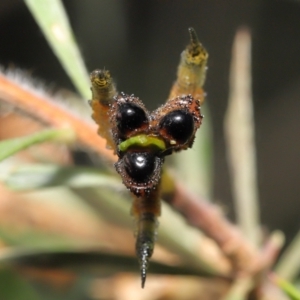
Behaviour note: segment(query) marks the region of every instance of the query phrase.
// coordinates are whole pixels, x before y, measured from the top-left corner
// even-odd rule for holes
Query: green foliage
[[[41,299],[38,294],[37,292],[29,282],[11,269],[1,269],[0,272],[0,284],[1,298],[4,299],[8,299],[29,300],[27,299],[33,300],[37,300]]]
[[[88,99],[90,96],[88,73],[77,45],[64,8],[60,0],[25,0],[25,2],[42,31],[50,46],[62,65],[80,94],[84,99]]]
[[[67,143],[74,139],[75,136],[72,130],[68,129],[47,129],[28,136],[7,140],[0,142],[0,161],[5,159],[12,155],[33,145],[40,143],[54,141]]]
[[[277,277],[276,276],[274,280],[280,288],[288,295],[291,300],[300,300],[300,291],[296,289],[296,288],[294,285],[287,281],[282,278]]]

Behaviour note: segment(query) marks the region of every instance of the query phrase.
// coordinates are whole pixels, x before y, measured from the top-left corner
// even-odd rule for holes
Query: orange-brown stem
[[[187,192],[181,184],[174,182],[173,184],[173,192],[167,190],[167,197],[164,197],[164,191],[162,191],[162,197],[166,198],[169,204],[182,214],[191,225],[200,229],[215,241],[219,246],[225,255],[227,255],[231,260],[237,272],[244,273],[255,273],[269,266],[269,264],[265,265],[262,261],[261,257],[264,257],[264,252],[261,253],[250,244],[243,236],[237,227],[227,220],[216,206],[206,201],[202,201],[197,197]]]
[[[77,136],[79,142],[85,146],[105,157],[112,162],[116,160],[116,158],[111,151],[105,148],[106,141],[98,135],[95,129],[95,125],[81,119],[56,103],[49,98],[33,92],[32,90],[26,89],[3,75],[0,75],[0,98],[14,105],[54,127],[61,128],[69,127],[73,129]]]

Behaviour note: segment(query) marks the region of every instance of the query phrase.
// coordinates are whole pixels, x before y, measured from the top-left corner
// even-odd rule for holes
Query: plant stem
[[[224,123],[229,165],[232,179],[232,187],[238,224],[245,235],[255,246],[259,246],[260,242],[260,229],[257,178],[256,164],[255,135],[251,87],[251,37],[249,31],[245,29],[241,29],[236,34],[233,47],[233,51],[230,74],[230,93],[228,103],[229,101]]]
[[[105,157],[112,162],[116,160],[116,158],[111,151],[105,148],[106,141],[97,134],[96,124],[89,123],[73,114],[69,111],[47,97],[37,93],[20,85],[12,80],[1,74],[0,75],[0,98],[27,112],[45,122],[57,128],[71,128],[76,134],[79,142],[85,146]]]

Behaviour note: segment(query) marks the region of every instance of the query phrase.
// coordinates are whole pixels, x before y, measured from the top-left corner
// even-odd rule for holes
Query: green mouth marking
[[[124,141],[119,145],[119,149],[121,152],[125,152],[128,148],[133,147],[146,147],[144,148],[151,147],[156,148],[162,151],[166,149],[166,146],[163,140],[160,139],[152,136],[148,136],[144,134],[142,134],[130,138]]]

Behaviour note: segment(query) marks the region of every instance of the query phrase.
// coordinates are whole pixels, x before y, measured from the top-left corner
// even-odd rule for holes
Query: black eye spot
[[[116,119],[117,121],[117,125],[119,130],[122,134],[126,134],[126,132],[131,131],[135,129],[138,129],[146,123],[148,122],[148,119],[144,110],[138,106],[132,103],[125,103],[121,105],[120,104]]]
[[[140,153],[134,152],[130,153],[130,152],[125,154],[124,159],[124,163],[125,169],[130,177],[136,182],[147,182],[150,178],[154,171],[156,162],[155,156],[151,153],[147,152]]]
[[[194,130],[194,122],[193,117],[190,113],[185,111],[186,110],[176,110],[171,112],[164,116],[160,122],[160,128],[161,128],[165,129],[168,135],[178,142],[183,144],[184,143],[188,141],[193,134]]]

